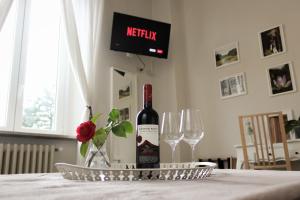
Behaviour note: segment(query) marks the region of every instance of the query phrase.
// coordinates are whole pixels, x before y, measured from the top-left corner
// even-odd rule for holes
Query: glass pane
[[[23,99],[23,105],[22,128],[28,128],[50,130],[55,129],[56,109],[56,97],[58,73],[59,34],[60,13],[59,2],[58,0],[31,0],[29,17],[27,43],[27,49],[23,52],[26,52],[25,65],[26,72],[25,77]]]
[[[9,99],[10,87],[12,67],[13,63],[14,45],[14,41],[16,26],[16,4],[15,2],[12,6],[10,11],[0,32],[0,127],[7,126],[7,114]]]

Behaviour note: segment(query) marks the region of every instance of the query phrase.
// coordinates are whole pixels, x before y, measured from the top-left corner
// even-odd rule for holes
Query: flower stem
[[[98,152],[99,152],[104,159],[105,162],[108,167],[111,167],[111,165],[108,160],[107,160],[105,156],[101,150],[101,147],[103,146],[101,146],[97,149],[98,150],[93,152],[92,150],[92,154],[88,162],[88,167],[90,167],[92,161]]]
[[[99,149],[99,153],[101,154],[104,159],[107,166],[110,167],[111,167],[111,165],[106,158],[102,151]]]

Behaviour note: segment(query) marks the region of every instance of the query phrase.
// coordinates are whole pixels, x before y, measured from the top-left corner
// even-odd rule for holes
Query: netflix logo
[[[143,38],[149,40],[156,41],[156,37],[157,33],[156,32],[144,29],[137,28],[133,27],[127,27],[127,36],[130,37],[136,37]]]

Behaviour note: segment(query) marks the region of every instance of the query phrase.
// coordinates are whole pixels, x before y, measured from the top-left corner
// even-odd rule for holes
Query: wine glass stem
[[[191,152],[192,156],[192,162],[195,162],[194,153],[195,145],[191,145],[191,149],[192,153]]]
[[[172,163],[175,163],[175,151],[176,145],[173,145],[171,146],[172,150]]]

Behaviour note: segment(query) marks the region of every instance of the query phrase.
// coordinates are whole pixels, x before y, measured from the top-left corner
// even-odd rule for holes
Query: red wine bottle
[[[159,117],[156,111],[152,107],[152,84],[145,84],[143,94],[144,92],[144,108],[138,113],[137,118],[137,126],[136,149],[136,164],[137,168],[159,168],[160,159],[159,136]]]

